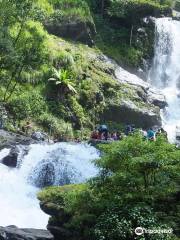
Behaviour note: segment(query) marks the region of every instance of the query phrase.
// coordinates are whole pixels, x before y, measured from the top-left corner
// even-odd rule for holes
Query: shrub
[[[163,0],[162,5],[160,1],[148,0],[111,0],[111,5],[108,10],[108,13],[112,16],[118,17],[120,18],[124,18],[128,20],[133,22],[138,20],[139,19],[150,15],[154,16],[159,16],[160,14],[167,13],[171,13],[170,7],[171,5],[171,3],[167,1],[164,1]]]
[[[56,117],[55,117],[49,113],[43,113],[37,120],[37,122],[45,128],[47,132],[56,136],[62,138],[62,140],[67,140],[72,138],[73,136],[73,132],[71,124],[69,123],[64,122],[64,120],[60,119]]]
[[[135,228],[140,227],[146,229],[168,229],[168,227],[164,225],[160,225],[152,210],[147,206],[136,206],[134,207],[130,206],[126,206],[123,210],[118,209],[110,210],[104,213],[99,217],[98,222],[95,227],[94,233],[97,240],[118,240],[137,239],[142,240],[146,239],[151,240],[168,240],[172,239],[170,234],[150,234],[152,235],[144,234],[141,236],[137,236],[135,233]]]
[[[89,22],[93,23],[93,20],[90,11],[89,7],[86,1],[78,0],[63,0],[59,1],[53,1],[52,4],[54,5],[55,11],[53,15],[52,13],[50,20],[54,22],[68,22],[73,20],[74,21],[78,21]]]
[[[19,120],[23,120],[29,118],[35,118],[39,117],[39,115],[43,114],[46,110],[46,104],[44,99],[40,93],[38,91],[34,90],[35,91],[30,91],[21,93],[19,96],[16,95],[9,101],[8,106],[9,111],[15,118]]]

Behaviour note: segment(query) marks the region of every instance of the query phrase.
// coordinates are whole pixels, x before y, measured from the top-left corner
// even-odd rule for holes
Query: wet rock
[[[154,88],[148,83],[142,80],[142,79],[135,75],[128,72],[122,68],[120,67],[118,67],[115,71],[115,75],[117,79],[120,83],[126,83],[130,85],[135,89],[138,90],[138,94],[141,98],[142,96],[142,100],[155,106],[157,106],[161,109],[165,108],[167,105],[167,103],[165,97],[160,90]]]
[[[35,142],[32,138],[10,132],[0,129],[0,149],[7,148],[11,148],[11,147],[19,144],[24,145],[28,145],[32,143],[36,143]]]
[[[167,103],[164,96],[161,92],[162,91],[158,91],[157,89],[150,88],[148,92],[147,97],[148,102],[153,104],[153,105],[157,106],[161,109],[165,108],[167,105]]]
[[[30,181],[35,185],[40,188],[42,188],[53,185],[55,180],[55,168],[53,164],[51,163],[42,162],[34,169],[32,173],[32,177],[30,177]]]
[[[19,150],[15,145],[10,151],[10,152],[7,156],[2,159],[2,163],[7,166],[10,167],[15,168],[17,166],[17,162],[18,158]]]
[[[20,229],[15,226],[10,226],[6,227],[0,227],[0,240],[53,240],[54,238],[49,231],[45,230],[33,229]]]

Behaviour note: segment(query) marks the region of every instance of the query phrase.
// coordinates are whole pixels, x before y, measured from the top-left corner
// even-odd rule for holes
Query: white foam
[[[32,177],[29,181],[29,176],[34,177],[40,170],[41,162],[46,163],[52,162],[56,159],[55,163],[58,170],[55,174],[58,181],[58,175],[61,174],[62,161],[65,163],[67,168],[71,168],[76,173],[76,177],[73,178],[71,182],[76,183],[82,182],[97,174],[97,170],[91,162],[91,160],[98,158],[98,151],[94,148],[88,145],[84,144],[56,143],[58,144],[46,145],[36,144],[30,146],[29,154],[20,159],[21,163],[20,168],[11,169],[0,163],[0,226],[15,225],[24,228],[40,228],[45,229],[48,222],[49,216],[40,211],[39,202],[36,197],[36,193],[40,190],[33,184]],[[9,153],[7,150],[2,150],[0,153],[0,160]]]
[[[179,96],[180,78],[180,22],[173,20],[170,18],[161,18],[156,20],[156,32],[155,51],[155,55],[152,69],[151,69],[149,77],[149,82],[162,90],[166,98],[168,105],[167,109],[164,111],[162,113],[163,124],[165,129],[168,133],[168,137],[171,142],[175,142],[175,136],[176,126],[180,126],[180,100]]]

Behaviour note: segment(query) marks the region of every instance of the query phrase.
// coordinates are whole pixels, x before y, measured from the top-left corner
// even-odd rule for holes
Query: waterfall
[[[0,222],[0,226],[15,225],[22,228],[46,228],[49,216],[43,213],[40,209],[38,200],[36,196],[41,187],[52,185],[60,185],[72,183],[79,183],[83,182],[97,174],[97,170],[91,161],[99,157],[99,153],[95,148],[86,144],[64,143],[57,143],[52,145],[44,144],[46,145],[36,144],[30,145],[28,154],[23,154],[24,146],[19,146],[20,152],[18,162],[18,167],[14,169],[8,167],[0,163],[0,205],[1,211]],[[0,160],[9,153],[9,149],[4,149],[0,151]]]
[[[169,141],[174,142],[175,138],[176,127],[180,125],[180,22],[169,18],[160,18],[156,20],[156,29],[155,50],[155,54],[152,68],[149,74],[149,82],[156,87],[162,90],[167,100],[168,106],[162,113],[163,125],[164,129],[168,132]]]

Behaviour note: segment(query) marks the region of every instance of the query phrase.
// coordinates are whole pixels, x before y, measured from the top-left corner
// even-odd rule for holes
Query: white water
[[[174,143],[175,139],[176,126],[180,126],[180,22],[173,20],[170,18],[161,18],[156,20],[156,31],[155,50],[155,54],[153,66],[150,72],[149,79],[150,83],[156,87],[162,90],[167,100],[168,108],[162,113],[163,123],[165,129],[168,133],[169,140]]]
[[[53,171],[53,174],[49,175],[51,182],[51,184],[55,185],[69,183],[77,183],[82,182],[97,174],[97,170],[91,162],[91,160],[98,158],[99,155],[97,150],[89,145],[83,144],[58,143],[51,145],[41,145],[39,144],[31,145],[28,155],[24,156],[20,153],[19,164],[19,168],[11,169],[0,163],[0,226],[15,225],[24,228],[46,228],[49,216],[40,211],[39,202],[36,197],[36,195],[39,190],[38,185],[42,183],[44,174],[47,169]],[[9,149],[0,150],[0,160],[9,153]],[[19,148],[23,151],[23,147]]]

